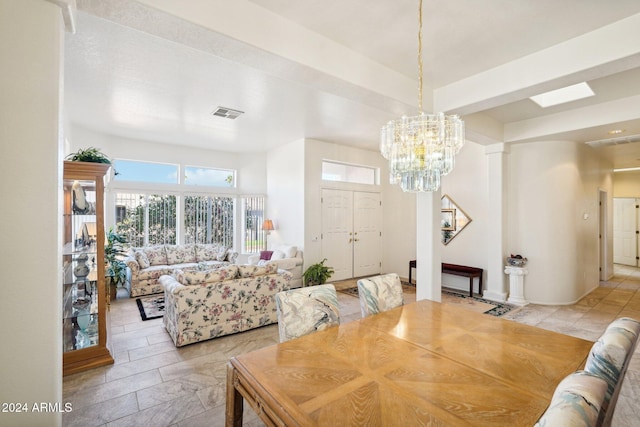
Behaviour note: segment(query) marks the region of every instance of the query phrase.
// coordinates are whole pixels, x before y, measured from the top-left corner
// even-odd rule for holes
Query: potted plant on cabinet
[[[334,268],[324,265],[326,258],[320,262],[312,265],[307,268],[307,270],[303,274],[304,282],[304,286],[312,286],[317,285],[324,284],[329,277],[334,273]]]
[[[124,246],[127,242],[126,238],[122,235],[114,231],[111,227],[106,234],[106,243],[104,252],[106,265],[106,275],[109,280],[110,294],[114,299],[118,289],[124,288],[127,278],[127,265],[121,258],[126,255],[126,251],[124,250]]]

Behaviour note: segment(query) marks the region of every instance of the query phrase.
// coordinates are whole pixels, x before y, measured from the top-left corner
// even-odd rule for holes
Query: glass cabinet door
[[[108,323],[105,279],[104,254],[104,181],[110,165],[76,162],[65,162],[63,186],[64,194],[63,241],[62,258],[62,281],[63,303],[62,317],[63,339],[63,367],[65,375],[114,362],[107,346]]]

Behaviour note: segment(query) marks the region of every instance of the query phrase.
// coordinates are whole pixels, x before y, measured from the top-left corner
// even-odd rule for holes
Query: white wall
[[[364,191],[378,191],[382,194],[383,210],[383,272],[396,272],[404,277],[408,276],[408,261],[415,258],[416,249],[415,242],[415,195],[403,193],[397,186],[393,188],[388,184],[387,162],[378,151],[365,150],[311,139],[306,139],[304,157],[305,195],[305,266],[322,260],[322,244],[320,238],[322,229],[321,218],[321,190],[325,188]],[[379,167],[381,171],[381,185],[377,186],[321,181],[321,160],[330,160]]]
[[[486,251],[481,248],[486,248],[486,242],[490,237],[487,233],[488,226],[487,217],[489,209],[487,197],[488,183],[487,160],[484,147],[468,140],[457,156],[454,170],[450,174],[443,178],[441,190],[442,195],[448,195],[473,221],[450,241],[447,245],[443,245],[441,256],[442,262],[447,263],[464,265],[487,269],[488,263]],[[469,278],[449,275],[442,275],[443,286],[452,288],[469,290]],[[474,280],[474,292],[478,290]]]
[[[525,279],[525,298],[531,302],[543,304],[571,304],[599,285],[598,234],[598,189],[608,185],[602,175],[600,161],[590,147],[572,141],[544,141],[511,146],[508,221],[508,239],[511,252],[522,254],[528,258],[528,275]]]
[[[272,219],[276,230],[272,231],[268,238],[268,246],[272,249],[275,245],[282,244],[294,245],[304,251],[305,245],[305,236],[304,229],[305,225],[304,206],[305,195],[304,180],[304,140],[298,140],[271,151],[267,154],[267,213],[266,218]]]
[[[0,383],[0,403],[27,403],[27,412],[0,413],[0,426],[61,426],[61,414],[56,412],[40,413],[31,411],[36,403],[62,404],[62,255],[62,204],[61,119],[63,64],[63,25],[60,7],[45,1],[4,0],[0,4],[0,61],[3,67],[0,82],[0,148],[0,193],[2,197],[2,220],[0,224],[0,269],[2,273],[2,295],[0,299]]]

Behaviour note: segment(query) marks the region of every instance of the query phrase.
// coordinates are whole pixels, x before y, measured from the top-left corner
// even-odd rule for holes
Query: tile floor
[[[113,301],[111,309],[112,344],[115,365],[65,377],[63,384],[63,401],[73,403],[73,411],[63,415],[63,426],[195,426],[224,426],[226,363],[230,357],[276,343],[278,339],[277,324],[176,349],[163,327],[161,318],[142,322],[134,299]],[[507,314],[503,318],[591,340],[597,339],[607,325],[615,318],[626,315],[640,320],[640,270],[616,265],[615,276],[573,306],[550,306],[530,305]],[[614,426],[640,426],[640,346],[635,353],[625,379],[613,422]],[[357,298],[338,293],[343,323],[360,317]],[[245,407],[244,426],[263,426],[250,408]],[[406,295],[406,303],[415,298],[415,293]]]

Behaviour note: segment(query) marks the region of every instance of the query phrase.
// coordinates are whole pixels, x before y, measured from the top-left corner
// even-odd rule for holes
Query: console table
[[[442,263],[442,273],[466,277],[468,277],[470,282],[470,296],[473,296],[473,279],[477,277],[479,285],[479,295],[482,296],[483,269],[479,268],[459,265],[444,263]],[[411,260],[409,263],[409,283],[412,284],[412,268],[416,268],[416,260]]]

